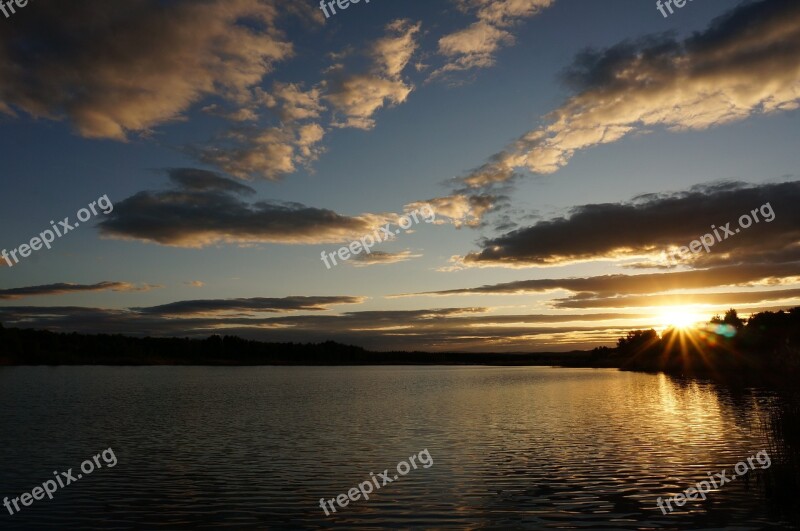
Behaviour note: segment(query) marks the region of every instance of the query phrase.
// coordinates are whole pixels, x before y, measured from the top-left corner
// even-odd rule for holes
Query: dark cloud
[[[586,49],[577,55],[572,64],[562,73],[562,78],[566,85],[578,91],[584,91],[599,87],[620,86],[629,81],[618,75],[619,71],[629,66],[635,59],[649,65],[657,65],[669,72],[676,72],[675,60],[683,50],[680,44],[670,34],[645,36],[633,41],[624,41],[604,50]]]
[[[18,299],[35,296],[60,295],[86,292],[109,291],[124,292],[147,291],[160,286],[146,285],[139,286],[125,282],[111,282],[107,281],[89,285],[85,285],[69,283],[58,283],[46,285],[34,286],[6,289],[0,290],[0,300]]]
[[[250,187],[222,176],[217,173],[194,168],[172,168],[167,171],[169,178],[180,188],[191,191],[204,192],[209,192],[213,191],[222,192],[228,192],[248,195],[255,194],[255,190]]]
[[[251,91],[273,68],[274,64],[291,56],[294,49],[275,25],[281,13],[299,11],[274,0],[223,0],[193,1],[127,0],[121,3],[98,0],[71,0],[66,8],[62,0],[36,0],[35,5],[16,14],[12,23],[4,24],[0,39],[0,112],[11,114],[22,111],[36,117],[70,120],[84,137],[125,139],[130,132],[142,132],[166,122],[177,119],[195,103],[211,95],[235,103],[248,99]]]
[[[625,308],[672,306],[684,306],[696,304],[708,304],[729,307],[735,305],[785,301],[793,306],[800,297],[800,289],[787,289],[783,290],[755,291],[718,293],[643,295],[619,297],[603,297],[599,298],[581,295],[560,299],[553,301],[553,307],[563,309]]]
[[[248,203],[236,196],[242,193],[249,193],[250,188],[209,172],[185,168],[168,172],[178,187],[163,191],[143,191],[115,204],[114,211],[99,224],[100,231],[105,236],[122,239],[131,239],[182,247],[201,247],[218,243],[275,243],[294,244],[335,243],[352,240],[372,232],[389,220],[383,216],[368,214],[352,217],[340,215],[330,210],[310,207],[297,203],[284,203],[264,201]]]
[[[800,262],[793,263],[752,265],[748,267],[734,266],[719,267],[714,269],[632,275],[618,274],[589,277],[577,277],[558,279],[538,279],[517,281],[483,286],[474,288],[463,288],[423,293],[415,295],[505,295],[535,293],[543,293],[561,290],[582,294],[586,297],[646,294],[677,290],[701,289],[723,286],[751,286],[757,284],[777,285],[786,278],[796,277],[800,272]]]
[[[539,221],[535,224],[482,242],[483,251],[468,254],[463,261],[467,264],[519,266],[563,264],[601,259],[619,259],[650,256],[653,265],[657,265],[661,252],[685,246],[709,233],[715,242],[710,253],[686,253],[680,256],[682,262],[699,265],[710,262],[739,263],[757,262],[765,252],[775,259],[781,253],[786,259],[796,259],[800,232],[800,181],[753,186],[731,183],[695,187],[688,191],[671,194],[650,194],[625,203],[588,204],[573,208],[567,217]],[[739,218],[744,216],[758,217],[759,222],[728,237],[720,228],[730,222],[729,231],[739,230]],[[718,239],[712,227],[717,228]]]
[[[333,297],[306,297],[297,296],[281,298],[249,298],[227,299],[197,300],[181,301],[158,306],[142,308],[132,308],[132,310],[142,314],[155,315],[203,315],[232,312],[242,314],[267,312],[321,311],[330,309],[331,305],[350,304],[359,304],[364,301],[364,297],[351,297],[347,296]]]

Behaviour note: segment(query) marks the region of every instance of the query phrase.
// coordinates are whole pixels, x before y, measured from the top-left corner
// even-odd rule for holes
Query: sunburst
[[[659,314],[660,323],[663,329],[671,327],[680,330],[684,330],[692,328],[698,323],[703,321],[703,317],[698,313],[688,308],[676,307],[669,307],[662,310]]]

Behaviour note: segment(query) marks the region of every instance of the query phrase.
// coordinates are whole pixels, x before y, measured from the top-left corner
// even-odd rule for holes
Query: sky
[[[638,0],[371,0],[341,8],[304,0],[129,0],[125,2],[36,0],[0,19],[0,251],[0,324],[57,331],[191,337],[228,334],[267,341],[339,341],[378,350],[565,351],[612,344],[628,330],[698,322],[735,306],[742,314],[796,306],[800,300],[800,182],[797,175],[800,90],[800,5],[794,0],[690,2],[663,15],[655,2]]]

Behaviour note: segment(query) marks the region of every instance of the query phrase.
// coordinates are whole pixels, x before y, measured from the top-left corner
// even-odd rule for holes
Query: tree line
[[[405,351],[373,352],[360,347],[329,341],[318,343],[273,343],[250,340],[228,335],[213,335],[205,339],[134,337],[124,335],[64,333],[30,329],[4,328],[0,323],[0,365],[426,365],[470,364],[503,365],[558,365],[585,366],[588,352],[556,353],[462,353]]]
[[[759,374],[796,375],[800,372],[800,306],[786,311],[767,311],[753,314],[746,321],[740,318],[736,310],[732,308],[722,316],[715,316],[704,326],[688,329],[667,328],[660,336],[654,329],[629,331],[625,337],[619,338],[616,348],[599,347],[592,352],[592,359],[599,365],[614,366],[634,370],[660,371],[690,375],[723,375],[749,371]]]

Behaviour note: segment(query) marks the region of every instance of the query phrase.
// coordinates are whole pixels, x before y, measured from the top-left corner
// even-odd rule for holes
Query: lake
[[[677,380],[666,376],[605,370],[534,367],[8,367],[0,368],[0,497],[18,497],[54,477],[53,471],[79,470],[83,461],[112,447],[117,466],[104,466],[12,515],[1,506],[0,529],[82,528],[129,529],[220,527],[287,529],[291,528],[626,529],[786,529],[797,513],[796,491],[787,490],[797,478],[796,427],[785,425],[786,411],[795,411],[785,397],[756,389],[726,389],[711,383]],[[770,452],[771,467],[759,467],[666,515],[655,506],[657,497],[669,498],[762,450]],[[326,517],[319,499],[333,499],[386,470],[397,475],[396,464],[427,449],[433,465],[410,467],[410,472]]]

